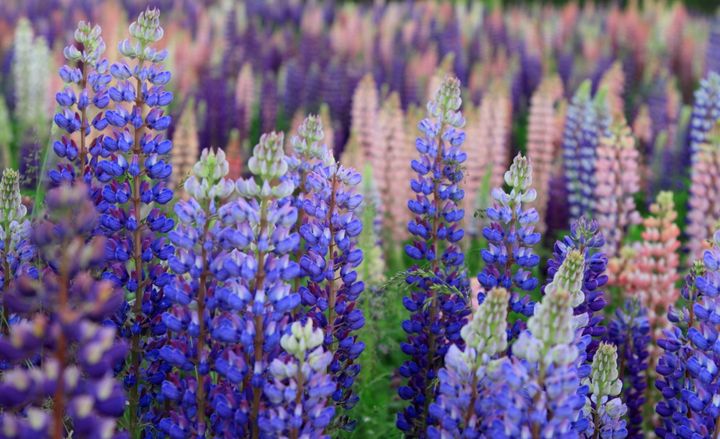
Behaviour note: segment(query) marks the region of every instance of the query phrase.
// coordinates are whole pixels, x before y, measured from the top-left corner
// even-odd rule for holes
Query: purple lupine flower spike
[[[608,282],[608,277],[605,273],[607,266],[607,257],[599,250],[605,244],[597,222],[593,220],[588,220],[583,217],[572,224],[570,234],[555,243],[552,257],[547,264],[547,276],[551,282],[569,252],[577,250],[583,253],[585,257],[585,264],[582,290],[583,300],[579,303],[574,305],[574,315],[588,314],[588,323],[583,332],[593,338],[587,349],[588,361],[592,361],[592,357],[599,343],[599,339],[605,334],[605,327],[598,324],[603,320],[600,313],[606,304],[602,288]]]
[[[180,407],[167,414],[159,423],[160,429],[172,437],[177,434],[199,436],[217,433],[224,430],[233,431],[232,426],[219,420],[208,422],[219,399],[233,394],[232,381],[227,380],[223,360],[230,357],[234,344],[214,335],[221,329],[228,313],[233,311],[222,298],[227,291],[212,267],[222,266],[227,254],[222,245],[223,240],[233,238],[230,229],[226,229],[218,219],[227,206],[224,202],[234,191],[234,183],[225,178],[229,171],[229,165],[222,150],[215,152],[204,150],[199,161],[194,166],[190,177],[185,181],[184,188],[190,199],[180,201],[174,206],[179,225],[167,236],[175,247],[175,254],[169,258],[169,266],[178,276],[167,284],[164,291],[166,297],[174,305],[162,315],[162,320],[171,335],[168,343],[160,349],[159,356],[176,368],[175,373],[163,382],[161,400]],[[194,379],[180,379],[189,366],[194,372]],[[178,395],[195,395],[178,401]],[[220,378],[213,380],[209,375],[216,372]]]
[[[74,186],[64,185],[51,190],[46,197],[47,217],[33,227],[32,240],[45,267],[40,280],[24,275],[18,279],[16,287],[6,292],[5,305],[14,316],[10,324],[9,335],[0,336],[0,360],[11,367],[4,372],[0,384],[0,427],[3,437],[13,438],[36,437],[63,438],[70,434],[82,437],[114,437],[116,422],[124,414],[125,398],[121,384],[114,379],[114,367],[123,361],[127,352],[126,344],[116,339],[115,328],[105,323],[123,304],[122,289],[116,287],[109,281],[96,281],[91,274],[104,266],[105,237],[91,237],[99,217],[83,183]],[[53,401],[51,410],[46,403],[49,397]]]
[[[218,278],[230,283],[225,297],[241,314],[228,316],[222,326],[214,331],[218,337],[228,336],[227,340],[241,343],[244,349],[238,354],[247,366],[247,376],[243,379],[242,394],[243,403],[239,405],[234,414],[236,430],[240,436],[259,437],[269,413],[279,401],[268,398],[264,390],[270,377],[268,371],[270,365],[280,354],[280,341],[286,330],[290,315],[300,303],[300,297],[291,287],[295,277],[300,274],[299,265],[291,258],[301,238],[292,230],[297,220],[297,209],[287,200],[294,190],[294,183],[285,177],[289,168],[283,151],[284,141],[282,134],[272,133],[262,135],[247,165],[253,177],[236,182],[236,188],[240,198],[229,206],[221,216],[224,222],[232,231],[228,236],[228,258],[218,270]]]
[[[124,286],[130,299],[120,314],[121,335],[131,340],[130,360],[124,375],[125,384],[129,389],[130,435],[140,435],[141,423],[158,421],[152,409],[156,392],[169,366],[160,364],[157,351],[163,344],[166,329],[160,317],[170,304],[163,296],[163,288],[171,278],[164,263],[174,250],[163,236],[174,228],[174,221],[164,213],[164,206],[173,198],[173,191],[167,187],[172,170],[168,156],[173,144],[164,136],[172,118],[162,110],[172,99],[172,94],[164,89],[171,75],[161,67],[168,51],[158,50],[153,46],[164,36],[157,9],[147,9],[130,26],[131,39],[122,41],[118,51],[128,59],[112,65],[109,70],[115,81],[108,93],[115,106],[104,115],[112,134],[105,135],[98,144],[98,161],[94,165],[95,177],[101,185],[97,192],[98,209],[101,213],[100,232],[108,237],[106,253],[110,256],[104,277]]]
[[[510,188],[510,193],[498,188],[493,189],[494,206],[487,209],[487,215],[491,222],[489,226],[483,229],[483,236],[488,242],[488,248],[482,250],[482,256],[485,266],[478,276],[478,280],[484,292],[496,287],[506,288],[511,292],[509,307],[511,311],[528,317],[533,314],[533,304],[530,300],[529,292],[533,291],[538,285],[538,281],[531,271],[540,263],[540,258],[533,251],[533,247],[540,241],[541,235],[533,229],[539,218],[535,208],[527,208],[527,204],[535,200],[536,193],[532,186],[532,166],[526,158],[518,153],[510,168],[504,175],[504,181]],[[516,338],[521,329],[522,321],[518,320],[510,329],[510,339]],[[484,295],[481,291],[478,295],[478,301],[482,302]]]
[[[411,295],[403,298],[403,305],[411,313],[410,318],[401,324],[408,337],[407,341],[401,344],[402,351],[410,357],[399,369],[400,375],[407,379],[407,383],[398,389],[399,396],[410,403],[397,417],[396,426],[407,435],[424,435],[428,427],[437,421],[428,410],[436,392],[436,378],[450,344],[455,343],[462,347],[460,329],[468,312],[466,303],[468,283],[463,267],[464,257],[457,244],[462,238],[465,232],[458,226],[464,215],[461,203],[464,193],[460,186],[463,174],[461,167],[467,156],[461,148],[465,136],[461,129],[465,123],[460,110],[460,82],[449,76],[443,82],[435,97],[427,104],[428,117],[418,124],[423,136],[417,139],[415,146],[420,156],[410,164],[418,177],[410,182],[416,197],[408,201],[408,207],[415,216],[407,225],[414,241],[405,247],[405,253],[419,264],[408,271],[406,281],[411,287]]]
[[[19,276],[25,275],[36,279],[38,275],[37,269],[31,264],[35,254],[35,249],[30,240],[31,227],[29,221],[26,217],[27,209],[22,203],[19,183],[20,177],[16,170],[10,169],[5,169],[0,180],[0,253],[1,257],[0,272],[2,278],[3,292],[10,291],[11,287]],[[10,317],[7,307],[3,306],[2,322],[0,320],[0,327],[3,333],[7,334]]]
[[[718,313],[720,285],[720,231],[716,231],[712,241],[712,247],[704,252],[702,260],[696,261],[687,277],[681,293],[687,304],[683,309],[673,308],[668,316],[673,326],[665,332],[666,338],[659,340],[658,344],[664,351],[656,367],[657,377],[655,385],[662,395],[662,399],[656,406],[656,413],[662,417],[662,423],[654,430],[660,438],[689,437],[715,437],[720,429],[716,422],[720,413],[720,381],[718,371],[720,359],[716,346],[718,338]]]
[[[101,58],[106,48],[99,27],[80,21],[74,35],[76,44],[65,47],[64,56],[72,65],[64,65],[59,72],[61,78],[66,85],[64,89],[55,95],[56,101],[60,108],[54,117],[54,123],[66,134],[53,142],[53,151],[60,158],[64,160],[57,168],[50,171],[49,176],[52,183],[57,185],[64,181],[72,181],[80,174],[87,185],[91,183],[93,165],[97,164],[97,158],[88,157],[99,153],[101,148],[102,136],[91,136],[92,130],[101,133],[108,125],[103,112],[110,102],[108,87],[111,77],[107,60]],[[89,117],[95,112],[92,121]]]
[[[628,408],[628,438],[639,439],[643,437],[643,405],[645,401],[645,393],[647,388],[648,348],[650,341],[650,325],[644,309],[636,302],[628,302],[623,309],[617,309],[615,318],[608,324],[608,339],[618,347],[621,368],[624,372],[621,378],[626,384],[623,398]]]
[[[357,268],[363,260],[362,250],[358,246],[358,238],[362,230],[362,222],[356,215],[363,198],[355,189],[361,180],[360,173],[336,163],[328,151],[323,148],[316,152],[323,159],[306,175],[305,184],[307,195],[302,201],[302,210],[306,220],[299,229],[306,251],[300,259],[300,265],[308,280],[307,285],[300,287],[299,292],[308,314],[325,333],[325,349],[334,355],[329,370],[338,385],[333,395],[333,400],[338,407],[349,411],[359,400],[353,384],[361,368],[357,360],[366,345],[358,339],[357,332],[364,324],[365,318],[358,304],[358,300],[365,287],[364,282],[358,279]],[[304,125],[305,131],[303,138],[312,144],[304,144],[301,154],[308,155],[303,148],[319,148],[318,142],[321,138],[317,132],[313,134],[307,130],[318,131],[319,120],[314,120],[315,128]],[[355,424],[344,412],[336,421],[337,425],[351,430]]]

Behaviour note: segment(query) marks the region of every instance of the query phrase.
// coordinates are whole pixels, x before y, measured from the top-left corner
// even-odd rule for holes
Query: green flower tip
[[[248,167],[253,174],[260,177],[265,180],[271,180],[284,176],[288,170],[288,166],[286,161],[283,147],[284,143],[284,138],[283,133],[272,132],[262,135],[259,142],[253,150],[253,155],[249,160]]]

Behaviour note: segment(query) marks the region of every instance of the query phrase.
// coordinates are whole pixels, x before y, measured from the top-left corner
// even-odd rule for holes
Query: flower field
[[[0,12],[0,438],[159,438],[386,438],[720,438],[720,18],[670,1],[570,2],[562,6],[484,1],[360,2],[277,0],[4,0]]]

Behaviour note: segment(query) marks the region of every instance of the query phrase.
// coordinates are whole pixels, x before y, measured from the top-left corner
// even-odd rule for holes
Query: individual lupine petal
[[[414,235],[413,244],[405,247],[406,253],[412,258],[429,263],[429,269],[414,267],[407,272],[406,281],[411,287],[410,295],[403,299],[403,304],[411,313],[409,320],[403,322],[403,328],[408,335],[408,341],[400,346],[410,358],[399,369],[399,374],[408,379],[407,385],[398,388],[398,395],[411,403],[397,416],[396,426],[408,435],[421,435],[438,420],[426,409],[436,390],[435,379],[442,366],[449,344],[463,345],[459,332],[468,311],[464,302],[468,292],[468,282],[463,269],[463,255],[455,243],[463,233],[459,225],[464,213],[459,206],[465,193],[459,187],[463,173],[460,167],[467,157],[460,147],[464,137],[459,130],[465,124],[459,109],[461,103],[458,79],[446,77],[435,96],[428,104],[428,117],[417,125],[422,134],[415,144],[420,157],[411,164],[419,176],[410,185],[417,196],[407,204],[415,218],[408,224],[408,230]],[[447,241],[447,245],[439,246],[441,241]]]

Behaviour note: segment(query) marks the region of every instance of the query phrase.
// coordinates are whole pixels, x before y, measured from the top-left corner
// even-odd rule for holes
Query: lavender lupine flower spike
[[[593,203],[595,187],[595,161],[597,154],[597,147],[601,136],[609,136],[610,114],[604,99],[604,93],[600,92],[595,97],[591,97],[591,83],[587,80],[578,89],[567,112],[562,143],[566,183],[567,185],[571,219],[577,219],[584,215],[592,214],[594,208]]]
[[[588,361],[592,361],[592,357],[599,343],[599,339],[605,334],[605,328],[599,324],[602,319],[602,315],[594,315],[603,309],[606,303],[603,292],[601,288],[607,283],[608,277],[605,273],[608,261],[606,256],[598,250],[604,245],[604,240],[596,220],[588,220],[584,217],[572,223],[570,233],[561,240],[557,241],[554,246],[552,258],[547,261],[547,276],[551,282],[568,254],[574,250],[580,251],[585,257],[584,275],[582,289],[582,302],[573,304],[575,315],[587,314],[588,322],[583,332],[594,337],[587,348]]]
[[[100,27],[80,21],[74,35],[76,45],[70,45],[64,48],[64,57],[76,66],[65,65],[60,70],[60,77],[66,85],[64,89],[56,94],[56,102],[61,107],[54,117],[54,123],[66,133],[53,143],[53,150],[58,157],[65,159],[70,163],[61,163],[58,168],[50,171],[50,179],[55,184],[59,184],[63,181],[73,181],[77,175],[82,175],[85,183],[90,184],[92,167],[87,167],[89,153],[97,154],[102,147],[98,144],[103,140],[101,136],[90,136],[93,128],[99,133],[107,127],[108,122],[104,117],[103,110],[111,103],[107,88],[111,78],[107,59],[101,59],[106,47],[101,35]],[[93,159],[93,165],[98,159]]]
[[[238,436],[275,437],[286,427],[263,421],[275,403],[265,392],[269,366],[279,354],[280,340],[288,323],[289,314],[300,304],[300,296],[290,287],[300,270],[298,264],[290,259],[299,242],[299,235],[291,231],[297,221],[297,210],[286,200],[294,191],[292,180],[282,178],[289,172],[283,149],[283,134],[271,133],[262,135],[247,165],[254,177],[236,182],[236,187],[241,198],[222,215],[225,224],[235,229],[228,242],[234,247],[221,267],[217,267],[219,279],[229,283],[223,296],[230,306],[243,314],[238,318],[235,313],[225,316],[213,332],[215,337],[243,344],[242,358],[237,354],[229,355],[226,370],[227,378],[236,377],[242,381],[244,403],[240,404],[234,416]],[[327,424],[317,426],[320,432]]]
[[[356,361],[366,345],[358,339],[357,332],[364,324],[365,319],[357,301],[364,289],[364,282],[358,279],[357,268],[363,260],[362,250],[357,246],[359,236],[362,231],[362,221],[356,216],[363,197],[355,190],[361,179],[360,174],[354,170],[335,163],[331,156],[326,156],[325,163],[320,163],[307,175],[306,184],[308,196],[302,203],[306,221],[299,229],[306,251],[300,260],[301,269],[308,277],[307,285],[300,287],[299,291],[308,314],[325,333],[325,349],[333,353],[330,371],[338,385],[333,396],[334,401],[339,407],[350,409],[357,403],[358,397],[354,389],[354,382],[360,370],[360,364]],[[343,415],[337,419],[336,423],[346,429],[352,429],[355,423]]]
[[[31,229],[29,220],[26,218],[27,208],[22,204],[19,183],[20,178],[18,172],[12,169],[5,169],[0,180],[0,250],[1,264],[0,268],[2,277],[3,292],[9,291],[11,285],[18,276],[24,274],[37,278],[37,273],[35,269],[30,263],[34,255],[34,247],[29,241]],[[7,333],[9,318],[7,308],[3,306],[2,320],[0,323],[3,333]]]
[[[336,386],[328,372],[328,367],[332,360],[332,353],[324,349],[323,344],[324,336],[322,330],[313,327],[313,321],[308,319],[304,325],[297,321],[292,324],[290,333],[282,336],[280,343],[285,353],[273,360],[269,367],[273,381],[265,386],[265,394],[273,404],[273,408],[262,414],[262,425],[272,425],[263,429],[267,432],[271,432],[274,437],[307,437],[330,438],[323,434],[324,427],[328,425],[334,416],[335,410],[333,406],[326,406]]]
[[[437,371],[442,367],[446,352],[452,342],[461,345],[460,330],[467,312],[466,302],[468,283],[463,269],[464,257],[457,245],[464,233],[459,224],[465,214],[460,205],[464,194],[459,185],[463,175],[460,168],[467,155],[460,149],[465,137],[461,130],[464,120],[459,110],[461,104],[459,80],[446,77],[435,97],[428,104],[428,117],[418,125],[424,136],[417,139],[416,148],[421,156],[410,164],[419,177],[411,181],[411,187],[417,196],[408,202],[408,207],[415,216],[408,224],[408,229],[414,237],[413,243],[406,246],[405,252],[420,265],[410,269],[406,278],[411,290],[410,296],[404,297],[403,304],[412,316],[401,324],[409,339],[400,346],[404,353],[411,357],[399,369],[399,374],[409,381],[397,391],[401,397],[411,404],[398,414],[396,425],[409,436],[423,435],[429,426],[437,422],[427,410],[435,394]]]
[[[535,306],[535,313],[528,321],[528,329],[522,332],[512,348],[513,356],[505,358],[490,371],[493,382],[490,387],[493,391],[491,397],[485,399],[486,422],[490,437],[575,437],[587,427],[587,421],[581,417],[587,388],[582,386],[578,362],[583,357],[584,337],[578,338],[587,319],[573,317],[573,304],[582,294],[581,290],[584,258],[581,252],[573,251],[566,258],[543,300]]]
[[[87,187],[81,184],[72,187],[67,185],[51,190],[46,197],[48,212],[47,219],[35,225],[32,238],[41,259],[46,266],[40,281],[25,276],[18,279],[16,287],[6,292],[5,303],[13,314],[19,317],[11,322],[9,335],[0,336],[0,360],[11,367],[4,372],[0,381],[0,430],[5,438],[38,437],[60,439],[67,437],[123,437],[114,433],[116,422],[124,413],[125,399],[120,383],[115,381],[113,368],[126,357],[127,345],[115,338],[115,328],[103,323],[117,312],[123,301],[122,290],[113,286],[112,282],[94,280],[91,273],[104,265],[104,237],[94,237],[88,241],[96,226],[98,216],[94,205],[87,197]],[[53,408],[48,409],[49,398]]]
[[[592,372],[586,383],[589,387],[591,395],[587,400],[585,409],[587,418],[592,419],[588,429],[588,437],[617,438],[626,437],[628,433],[625,423],[624,417],[627,411],[627,407],[618,396],[621,392],[623,385],[619,377],[617,358],[617,347],[611,344],[601,343],[594,357],[592,364]]]
[[[529,317],[533,314],[533,304],[528,293],[537,288],[538,280],[532,274],[531,270],[539,264],[540,258],[533,251],[532,247],[540,241],[540,233],[534,231],[535,224],[539,221],[537,211],[533,208],[526,208],[526,204],[535,200],[536,193],[532,186],[532,167],[525,157],[518,154],[504,177],[505,182],[510,188],[510,193],[498,188],[493,189],[494,206],[487,209],[487,216],[493,222],[483,230],[483,236],[488,242],[488,248],[482,250],[482,258],[486,265],[478,277],[481,286],[486,292],[495,287],[503,287],[511,292],[509,303],[510,310]],[[518,320],[510,332],[511,340],[519,333],[522,321]],[[481,292],[478,297],[479,303],[484,299]]]
[[[224,350],[233,350],[220,340],[211,336],[223,313],[232,310],[223,308],[224,301],[217,299],[218,291],[224,285],[212,271],[210,267],[221,265],[227,254],[222,248],[221,242],[231,233],[217,219],[228,205],[222,203],[234,192],[234,184],[225,178],[229,171],[229,165],[222,150],[215,152],[203,150],[200,160],[194,165],[191,175],[185,182],[184,190],[192,198],[177,202],[175,210],[179,223],[175,230],[169,233],[169,239],[175,246],[175,254],[169,258],[169,266],[178,276],[164,288],[166,298],[174,303],[173,307],[162,316],[163,322],[173,336],[159,352],[161,357],[177,368],[177,373],[162,383],[163,396],[181,408],[159,422],[161,430],[172,436],[180,432],[184,435],[196,435],[217,434],[226,424],[218,421],[208,423],[210,409],[232,393],[230,385],[223,379],[212,380],[209,373],[218,371],[219,358],[224,358]],[[175,395],[194,395],[196,398],[183,398],[182,402],[176,401]],[[187,375],[189,365],[191,374]]]
[[[322,122],[319,116],[311,115],[305,118],[298,129],[298,134],[291,139],[292,154],[286,158],[290,169],[289,174],[295,185],[295,191],[293,201],[298,210],[296,229],[299,231],[307,220],[303,206],[304,200],[312,197],[310,189],[307,184],[308,176],[318,164],[330,163],[332,156],[322,141],[324,137]],[[304,252],[302,241],[295,253],[295,261],[299,262]],[[303,277],[308,274],[304,273],[295,279],[294,289],[299,290]]]
[[[647,375],[650,338],[650,326],[647,315],[638,302],[630,302],[625,305],[625,310],[616,310],[616,317],[610,321],[608,331],[608,339],[617,346],[620,358],[621,368],[624,372],[621,378],[626,384],[623,394],[623,399],[628,409],[628,438],[643,438],[643,412],[645,400],[645,394],[647,387]]]
[[[656,367],[658,377],[655,384],[663,398],[656,406],[656,411],[662,418],[662,423],[655,431],[660,438],[691,437],[716,437],[720,427],[717,422],[720,411],[720,382],[718,372],[720,356],[716,347],[718,338],[718,315],[720,284],[720,231],[716,231],[713,238],[712,247],[704,252],[702,261],[695,261],[681,293],[687,304],[686,309],[673,309],[668,316],[674,327],[665,331],[666,338],[657,343],[664,351]]]
[[[487,397],[487,373],[488,363],[507,350],[507,337],[506,330],[509,293],[503,288],[493,288],[488,294],[485,300],[475,312],[471,320],[460,330],[465,346],[462,350],[456,345],[451,345],[445,357],[445,367],[438,372],[439,380],[437,401],[430,405],[430,411],[439,421],[437,426],[429,426],[428,437],[433,438],[458,437],[476,437],[483,425],[482,420],[483,415],[481,398]]]
[[[700,150],[702,145],[710,141],[709,135],[712,130],[720,119],[720,72],[709,71],[704,79],[700,81],[700,86],[694,94],[694,101],[690,126],[689,141],[689,152],[688,157],[694,158],[695,154]]]
[[[112,130],[112,134],[103,136],[103,141],[98,143],[97,156],[102,157],[95,166],[95,177],[100,183],[98,209],[102,212],[101,231],[109,237],[106,251],[111,256],[110,267],[105,273],[106,277],[125,287],[130,298],[122,317],[127,319],[121,334],[131,340],[130,362],[124,375],[126,384],[129,388],[130,432],[133,437],[139,435],[140,421],[152,421],[153,411],[149,409],[153,402],[155,387],[160,385],[164,370],[157,360],[156,350],[162,346],[165,329],[160,317],[170,303],[163,299],[162,289],[172,277],[166,272],[164,262],[174,251],[163,235],[173,229],[174,221],[166,216],[161,207],[172,199],[174,193],[166,186],[172,170],[168,155],[173,145],[163,134],[172,119],[163,113],[163,107],[170,103],[173,95],[163,88],[170,78],[170,73],[162,69],[161,63],[167,55],[167,51],[158,51],[152,47],[162,36],[158,10],[148,9],[129,27],[132,39],[123,41],[119,47],[121,53],[134,63],[133,67],[124,62],[113,64],[109,70],[116,81],[108,93],[114,104],[113,109],[105,112],[105,118]],[[143,363],[143,351],[147,360]]]

